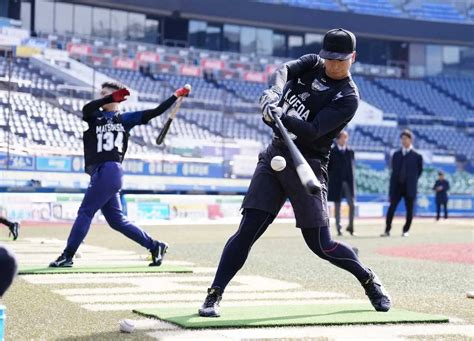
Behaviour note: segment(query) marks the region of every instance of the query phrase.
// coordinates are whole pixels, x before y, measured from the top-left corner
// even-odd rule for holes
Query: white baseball
[[[119,321],[119,327],[121,332],[130,333],[131,333],[135,330],[135,326],[133,322],[132,321],[128,319],[124,319],[124,320]]]
[[[279,172],[285,169],[286,165],[286,161],[284,157],[280,156],[277,156],[273,157],[270,164],[272,169]]]
[[[82,258],[82,253],[81,252],[77,252],[75,255],[75,258]]]
[[[185,88],[190,91],[192,90],[192,86],[189,84],[185,84],[184,87]]]

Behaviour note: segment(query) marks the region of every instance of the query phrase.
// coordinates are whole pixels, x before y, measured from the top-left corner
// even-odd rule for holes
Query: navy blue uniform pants
[[[91,180],[80,207],[78,211],[78,215],[74,223],[68,239],[66,249],[64,250],[65,254],[71,257],[75,254],[80,245],[88,233],[92,220],[96,212],[100,209],[106,220],[110,226],[147,249],[151,250],[156,247],[156,243],[145,231],[128,221],[123,214],[122,209],[119,192],[123,183],[123,173],[121,164],[116,162],[104,162],[98,166],[91,176]]]

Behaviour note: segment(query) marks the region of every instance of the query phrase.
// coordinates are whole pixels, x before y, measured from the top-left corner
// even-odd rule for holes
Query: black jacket
[[[343,153],[336,145],[331,149],[328,167],[329,178],[328,189],[328,201],[340,202],[342,198],[341,195],[342,184],[345,179],[348,183],[352,196],[355,196],[355,162],[354,151],[348,147]]]
[[[423,157],[413,149],[408,152],[406,156],[403,156],[401,148],[393,154],[391,161],[391,167],[392,171],[390,179],[390,187],[389,191],[390,199],[393,199],[400,188],[404,187],[405,195],[411,198],[415,198],[417,194],[417,186],[418,180],[423,171]]]
[[[438,203],[442,203],[447,202],[448,198],[447,192],[450,188],[449,182],[446,180],[441,180],[437,179],[433,187],[433,190],[435,190],[436,196],[436,202]],[[440,191],[436,191],[436,188],[440,186],[444,188]]]

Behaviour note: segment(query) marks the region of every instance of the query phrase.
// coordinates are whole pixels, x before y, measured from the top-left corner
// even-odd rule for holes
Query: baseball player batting
[[[199,310],[199,315],[206,317],[220,317],[219,305],[226,287],[245,262],[252,246],[274,220],[285,201],[289,198],[296,216],[296,226],[300,228],[307,246],[319,257],[353,274],[361,284],[376,311],[389,311],[391,304],[391,300],[375,273],[363,264],[350,246],[332,239],[330,234],[327,201],[327,168],[332,141],[354,116],[359,103],[359,92],[350,74],[350,68],[355,59],[356,38],[352,32],[342,29],[334,29],[327,32],[323,41],[323,47],[319,54],[309,54],[284,64],[276,70],[271,80],[269,89],[264,91],[260,99],[260,103],[264,122],[274,130],[274,136],[271,143],[259,156],[259,160],[249,188],[242,205],[242,218],[238,231],[226,242],[214,280],[203,304]],[[321,184],[320,190],[314,194],[307,193],[298,176],[288,148],[274,122],[275,114],[279,117],[284,126],[293,136],[294,142],[305,158]],[[277,171],[271,168],[271,160],[276,156],[283,156],[286,160],[286,167]]]
[[[128,90],[120,84],[109,82],[102,84],[101,98],[90,102],[82,108],[83,120],[88,123],[88,129],[83,133],[84,147],[85,171],[91,176],[90,183],[85,194],[63,252],[56,260],[50,263],[49,267],[72,267],[74,255],[89,231],[92,219],[97,211],[101,210],[106,220],[111,227],[150,251],[152,260],[151,266],[160,266],[168,248],[167,244],[161,241],[155,240],[140,228],[126,219],[122,211],[119,193],[122,187],[123,177],[122,163],[127,149],[130,130],[137,125],[146,124],[152,119],[164,113],[180,97],[185,96],[190,92],[185,87],[181,88],[157,107],[149,110],[121,113],[119,109],[119,103],[125,101],[130,94]]]

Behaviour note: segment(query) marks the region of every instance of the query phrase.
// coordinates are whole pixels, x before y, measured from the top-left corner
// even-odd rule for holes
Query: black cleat
[[[385,290],[379,278],[373,271],[369,269],[370,273],[370,277],[365,283],[361,283],[365,290],[365,292],[372,304],[376,311],[383,312],[388,312],[391,306],[391,299],[389,295]]]
[[[208,289],[208,294],[204,302],[199,310],[199,315],[202,317],[220,317],[220,309],[219,304],[222,298],[222,294],[223,292],[221,288],[217,287],[213,287]]]
[[[390,232],[385,231],[385,232],[380,235],[380,237],[390,237]]]
[[[351,236],[356,236],[355,232],[354,231],[353,227],[347,227],[346,230]]]
[[[49,267],[57,268],[60,267],[68,268],[73,266],[74,263],[73,262],[72,257],[68,257],[63,253],[54,261],[49,264]]]
[[[19,232],[20,226],[18,222],[16,222],[11,226],[9,228],[10,231],[9,236],[12,236],[14,241],[17,240],[18,236],[19,236]]]
[[[164,256],[166,253],[168,249],[168,244],[163,242],[158,241],[155,249],[151,251],[152,263],[149,264],[149,266],[160,266],[162,263]]]
[[[339,236],[343,236],[343,234],[341,230],[339,228],[337,231],[337,235]]]

